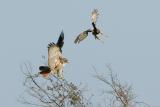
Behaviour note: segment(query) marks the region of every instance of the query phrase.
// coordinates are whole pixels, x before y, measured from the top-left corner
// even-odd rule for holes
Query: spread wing
[[[63,47],[64,41],[64,32],[62,31],[56,44],[57,44],[58,47],[59,45],[60,51],[62,51],[61,48]]]
[[[88,36],[88,32],[92,32],[93,31],[89,29],[79,34],[76,38],[74,42],[75,44],[78,43],[79,43],[83,40]]]
[[[98,9],[94,9],[92,12],[92,17],[91,15],[92,23],[96,24],[98,17],[99,16]]]
[[[52,72],[53,70],[54,72],[55,65],[56,67],[57,62],[59,62],[59,57],[62,57],[62,54],[61,54],[59,46],[58,46],[55,44],[54,43],[50,43],[48,46],[48,65]]]

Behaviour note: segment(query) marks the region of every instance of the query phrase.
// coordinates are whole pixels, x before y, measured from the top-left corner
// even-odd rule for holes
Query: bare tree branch
[[[127,84],[122,84],[119,79],[118,79],[116,74],[113,74],[113,70],[111,69],[110,65],[106,65],[108,71],[110,72],[109,77],[110,78],[108,78],[103,75],[98,74],[97,71],[96,72],[96,73],[95,77],[99,80],[108,85],[110,89],[109,91],[104,91],[111,95],[110,99],[110,103],[109,106],[112,107],[118,107],[116,106],[125,107],[135,107],[137,104],[142,104],[146,106],[147,107],[149,107],[149,105],[145,103],[141,102],[141,103],[139,101],[139,103],[135,101],[135,94],[133,92],[132,86],[131,86]],[[95,66],[93,69],[96,71]]]
[[[34,106],[51,107],[64,107],[68,105],[76,107],[85,107],[85,103],[83,102],[83,98],[82,91],[76,86],[72,83],[67,83],[69,82],[65,80],[61,80],[55,76],[54,75],[49,77],[48,79],[43,78],[38,74],[33,74],[33,68],[31,64],[29,63],[25,63],[24,66],[26,71],[23,71],[22,67],[21,69],[22,71],[25,76],[24,86],[27,88],[26,94],[30,96],[37,101],[39,102],[35,103],[28,101],[24,98],[23,97],[23,101],[20,101],[24,104],[29,104]],[[45,85],[44,83],[45,81]]]

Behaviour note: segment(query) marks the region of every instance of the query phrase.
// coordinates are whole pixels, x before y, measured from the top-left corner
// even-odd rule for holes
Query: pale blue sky
[[[0,47],[1,51],[0,56],[1,73],[0,78],[0,105],[4,107],[8,107],[12,106],[17,107],[27,107],[17,102],[18,96],[23,92],[24,88],[22,85],[23,75],[20,70],[20,65],[25,62],[28,61],[32,62],[37,68],[38,73],[38,67],[41,63],[41,55],[47,55],[47,45],[49,42],[56,41],[62,29],[64,30],[65,36],[65,43],[63,49],[64,56],[70,59],[70,64],[66,66],[64,71],[66,79],[80,83],[88,84],[88,88],[94,93],[106,87],[98,87],[101,82],[97,82],[92,76],[93,72],[91,65],[95,65],[99,72],[105,72],[105,63],[111,63],[114,70],[119,76],[121,80],[133,85],[134,90],[138,97],[152,105],[159,105],[160,92],[159,94],[160,87],[159,83],[160,79],[160,48],[159,50],[160,42],[160,1],[158,0],[89,0],[16,0],[0,0]],[[91,27],[90,14],[93,8],[99,9],[100,15],[97,25],[102,28],[103,32],[109,35],[110,37],[104,40],[104,44],[94,40],[93,36],[89,36],[85,41],[78,45],[73,44],[75,37],[82,31]]]

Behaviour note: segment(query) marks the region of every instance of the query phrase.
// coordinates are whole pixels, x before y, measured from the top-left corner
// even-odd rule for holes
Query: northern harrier
[[[64,42],[64,35],[63,31],[62,31],[56,44],[52,42],[53,43],[48,44],[48,66],[41,66],[39,67],[40,73],[42,76],[47,77],[48,77],[50,73],[54,75],[55,74],[57,74],[58,77],[63,78],[63,69],[64,65],[68,63],[68,59],[64,58],[62,55],[62,49]]]
[[[89,32],[92,32],[92,34],[95,38],[96,39],[100,40],[98,36],[98,34],[102,34],[100,30],[96,27],[97,17],[98,19],[99,14],[97,9],[94,9],[92,12],[92,17],[91,15],[93,29],[89,29],[85,31],[84,31],[78,35],[74,42],[75,44],[78,43],[79,43],[87,37]]]

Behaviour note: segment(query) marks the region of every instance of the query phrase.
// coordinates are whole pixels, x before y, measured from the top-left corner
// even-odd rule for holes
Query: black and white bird
[[[63,57],[62,54],[62,49],[64,42],[64,35],[63,31],[62,31],[56,44],[52,42],[53,43],[48,44],[48,66],[40,66],[39,68],[40,72],[38,73],[45,77],[48,77],[50,73],[51,74],[56,75],[61,78],[65,78],[63,76],[63,69],[66,64],[69,63],[68,59]]]
[[[79,34],[76,38],[74,42],[75,44],[78,43],[79,43],[87,37],[89,32],[93,33],[92,34],[95,38],[96,39],[100,40],[101,39],[97,36],[100,34],[102,34],[100,30],[96,27],[96,24],[99,14],[97,9],[95,9],[92,11],[92,15],[91,16],[93,29],[88,29]]]

